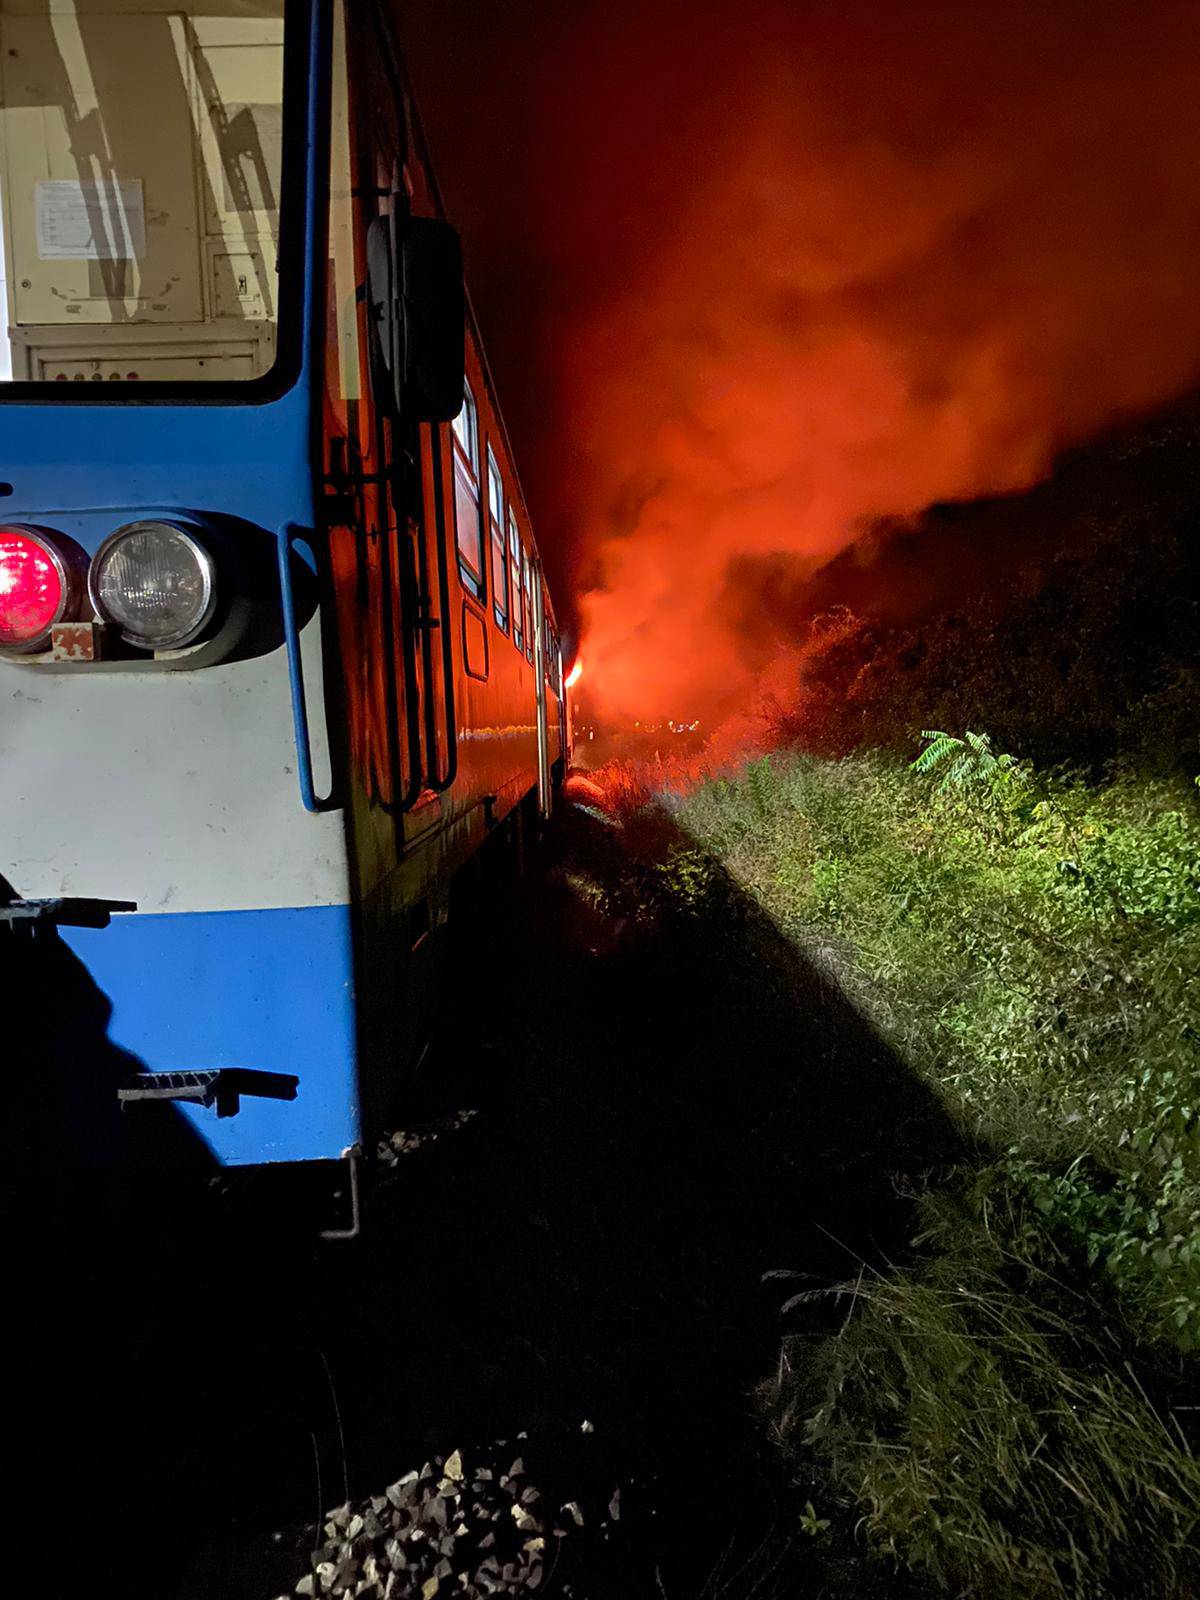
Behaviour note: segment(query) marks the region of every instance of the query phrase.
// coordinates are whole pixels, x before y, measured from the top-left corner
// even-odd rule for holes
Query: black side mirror
[[[401,242],[401,287],[404,315],[405,382],[408,395],[420,421],[452,422],[462,409],[465,371],[465,322],[466,310],[461,242],[455,228],[439,220],[415,217],[406,225]]]
[[[377,395],[388,400],[396,415],[407,415],[424,422],[451,422],[461,410],[464,379],[465,298],[461,246],[457,231],[440,220],[424,218],[398,219],[394,216],[374,218],[367,232],[368,307],[375,333],[373,357]]]

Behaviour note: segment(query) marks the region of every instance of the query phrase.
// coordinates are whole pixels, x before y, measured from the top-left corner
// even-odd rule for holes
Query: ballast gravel
[[[311,1555],[311,1570],[299,1579],[292,1594],[305,1597],[348,1596],[381,1600],[450,1600],[454,1597],[508,1595],[536,1591],[554,1568],[561,1542],[588,1524],[588,1516],[577,1501],[548,1506],[539,1488],[527,1480],[524,1461],[501,1441],[469,1461],[461,1450],[431,1459],[361,1503],[346,1503],[329,1512],[323,1524],[324,1541]],[[593,1520],[606,1528],[620,1519],[620,1488]]]

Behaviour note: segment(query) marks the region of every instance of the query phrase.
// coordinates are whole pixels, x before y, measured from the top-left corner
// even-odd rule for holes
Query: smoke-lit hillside
[[[1047,481],[1022,494],[937,506],[904,524],[883,524],[812,576],[790,581],[785,561],[741,562],[729,588],[748,635],[757,626],[763,661],[774,660],[775,735],[822,750],[905,742],[919,727],[986,727],[1007,747],[1046,759],[1104,757],[1119,749],[1195,761],[1200,718],[1200,404],[1193,401],[1061,458]]]

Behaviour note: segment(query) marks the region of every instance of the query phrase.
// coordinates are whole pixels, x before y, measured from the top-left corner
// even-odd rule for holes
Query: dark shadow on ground
[[[689,843],[663,815],[621,833],[604,820],[576,809],[558,819],[540,869],[512,901],[474,906],[458,932],[448,1027],[412,1110],[415,1123],[469,1104],[481,1110],[465,1127],[406,1156],[376,1198],[364,1239],[327,1255],[309,1293],[291,1297],[292,1314],[308,1316],[337,1388],[351,1494],[368,1494],[432,1454],[529,1432],[520,1449],[562,1496],[592,1493],[601,1504],[624,1483],[623,1550],[577,1562],[575,1594],[698,1596],[722,1559],[730,1571],[749,1558],[765,1593],[798,1593],[790,1566],[769,1590],[765,1573],[794,1524],[785,1482],[752,1397],[778,1357],[782,1287],[762,1273],[788,1267],[831,1283],[905,1252],[912,1224],[901,1178],[954,1159],[957,1139],[939,1106],[838,993],[728,878],[692,913],[650,908],[662,862]],[[286,1538],[268,1577],[236,1547],[208,1553],[182,1592],[269,1600],[303,1573],[303,1534]],[[894,1580],[856,1570],[837,1581],[806,1548],[804,1593],[898,1593]],[[753,1585],[716,1580],[707,1591],[743,1600]]]
[[[109,1037],[112,1003],[54,927],[0,933],[0,1057],[4,1070],[5,1353],[4,1436],[21,1503],[42,1526],[28,1578],[47,1597],[118,1593],[125,1600],[166,1600],[197,1541],[247,1507],[258,1526],[279,1485],[288,1514],[295,1504],[295,1450],[312,1452],[309,1431],[287,1402],[310,1385],[314,1351],[285,1319],[279,1284],[296,1284],[295,1253],[276,1214],[233,1212],[210,1187],[217,1167],[204,1140],[172,1104],[143,1104],[122,1112],[116,1091],[145,1065]]]
[[[904,1252],[912,1223],[898,1178],[953,1159],[955,1135],[937,1105],[839,995],[729,879],[688,912],[657,892],[663,862],[688,843],[664,816],[622,831],[580,809],[563,811],[535,872],[509,897],[483,896],[460,917],[439,1043],[412,1100],[413,1124],[477,1106],[467,1125],[424,1143],[375,1184],[361,1240],[317,1246],[265,1195],[220,1197],[192,1175],[14,1185],[8,1200],[19,1238],[11,1284],[22,1330],[23,1487],[36,1517],[54,1505],[55,1546],[38,1558],[38,1593],[73,1596],[91,1587],[138,1600],[273,1600],[304,1572],[316,1508],[376,1491],[427,1456],[507,1438],[549,1495],[602,1504],[622,1485],[621,1536],[570,1541],[546,1593],[674,1600],[899,1592],[887,1575],[832,1571],[811,1548],[787,1554],[795,1510],[752,1396],[777,1359],[781,1286],[761,1274],[786,1267],[832,1281]],[[104,1020],[96,997],[76,1019]]]

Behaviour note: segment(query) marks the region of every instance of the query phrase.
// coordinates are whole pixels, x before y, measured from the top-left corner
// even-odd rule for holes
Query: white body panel
[[[74,896],[132,900],[146,913],[260,909],[348,903],[350,896],[342,812],[310,814],[301,806],[286,655],[282,647],[266,656],[187,671],[48,670],[0,661],[0,871],[23,898]],[[324,716],[309,694],[311,735],[317,791],[326,793],[330,768]],[[307,684],[321,684],[319,628],[314,620],[303,631]]]

